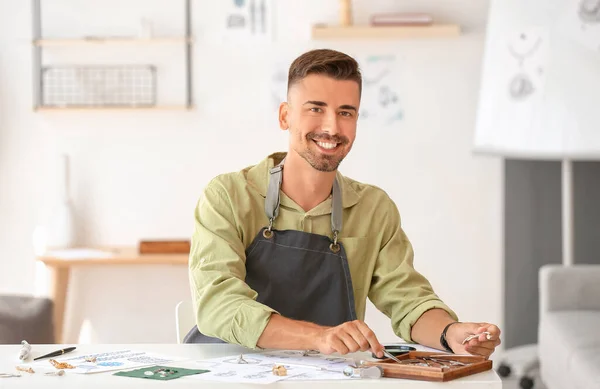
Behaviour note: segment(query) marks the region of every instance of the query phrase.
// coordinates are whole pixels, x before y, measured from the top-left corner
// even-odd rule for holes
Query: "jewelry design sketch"
[[[591,24],[596,23],[600,23],[600,0],[581,0],[579,6],[578,15],[582,22]]]
[[[542,40],[539,36],[530,48],[523,52],[518,52],[512,44],[508,44],[508,51],[513,58],[518,61],[519,67],[520,68],[519,73],[516,74],[510,79],[508,88],[509,96],[514,100],[524,100],[533,94],[536,89],[532,79],[523,69],[525,61],[535,54],[542,44]],[[520,36],[521,41],[527,40],[527,35],[523,32]],[[538,72],[543,73],[543,69],[538,67]]]
[[[261,379],[265,378],[271,374],[273,373],[269,371],[264,371],[266,372],[261,372],[243,376],[243,378],[250,379]]]
[[[514,76],[509,85],[509,92],[511,97],[516,100],[520,100],[524,99],[533,93],[535,89],[531,80],[528,75],[522,73]]]
[[[213,374],[218,377],[233,377],[237,375],[236,371],[227,371],[225,372],[217,373]]]
[[[539,36],[530,49],[523,53],[520,53],[509,43],[508,48],[510,55],[519,61],[519,66],[522,67],[525,60],[534,54],[539,48],[542,43],[542,40]],[[521,40],[527,40],[527,34],[521,34],[520,37]]]
[[[223,362],[233,364],[259,364],[260,360],[252,358],[244,358],[242,354],[238,357],[224,360]]]

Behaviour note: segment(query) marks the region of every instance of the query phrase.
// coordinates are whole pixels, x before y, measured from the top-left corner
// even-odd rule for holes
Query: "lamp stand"
[[[562,219],[561,223],[562,227],[562,261],[564,267],[572,266],[574,263],[574,216],[573,193],[573,162],[569,159],[562,159],[562,166],[561,184],[562,192]]]

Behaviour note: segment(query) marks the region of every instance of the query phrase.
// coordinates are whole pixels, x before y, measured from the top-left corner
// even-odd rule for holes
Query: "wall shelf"
[[[42,11],[41,0],[32,0],[32,43],[33,53],[32,57],[33,79],[33,109],[37,112],[91,111],[110,110],[128,111],[155,110],[189,110],[193,108],[192,81],[192,43],[191,0],[183,0],[184,6],[184,35],[180,36],[133,37],[123,36],[87,36],[75,38],[47,38],[42,36]],[[44,81],[48,68],[44,66],[43,57],[44,49],[55,47],[79,47],[83,46],[104,47],[119,45],[124,46],[164,45],[167,44],[180,44],[184,49],[183,59],[185,71],[185,102],[180,106],[141,106],[137,107],[131,104],[141,103],[137,94],[138,100],[128,101],[129,106],[125,104],[121,106],[82,106],[80,99],[72,105],[63,107],[61,106],[65,101],[63,90],[57,94],[62,100],[58,102],[54,101],[44,101],[44,92],[48,92]],[[138,93],[146,92],[145,84],[131,83],[131,76],[129,71],[126,81],[130,83],[128,93]],[[69,72],[55,74],[55,79],[64,83],[64,79],[70,81]],[[151,93],[155,93],[155,72],[152,76]],[[109,101],[94,102],[97,104],[106,103],[114,103],[118,98]],[[96,72],[94,77],[103,77],[102,72]],[[63,86],[58,82],[54,82],[53,86]],[[147,99],[142,99],[144,104]]]
[[[164,37],[142,38],[129,38],[125,37],[121,38],[115,37],[93,37],[89,38],[81,38],[77,39],[61,38],[47,38],[34,40],[33,43],[35,46],[46,47],[73,46],[83,46],[87,45],[91,46],[100,45],[143,45],[166,44],[180,44],[193,43],[191,38],[183,37]]]
[[[460,26],[455,24],[434,24],[429,26],[375,26],[363,25],[337,26],[317,25],[313,26],[312,33],[312,38],[317,40],[340,39],[403,39],[426,38],[448,38],[460,36]]]

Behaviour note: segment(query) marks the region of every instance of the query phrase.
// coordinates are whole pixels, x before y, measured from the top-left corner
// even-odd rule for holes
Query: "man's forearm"
[[[286,318],[278,314],[272,314],[269,321],[258,341],[256,345],[262,348],[275,349],[303,350],[314,349],[318,349],[317,339],[319,334],[326,328],[313,323],[295,320]]]
[[[411,336],[414,341],[420,344],[430,347],[442,350],[444,349],[440,342],[440,336],[446,325],[455,321],[444,309],[431,309],[422,314],[413,326],[411,332]]]

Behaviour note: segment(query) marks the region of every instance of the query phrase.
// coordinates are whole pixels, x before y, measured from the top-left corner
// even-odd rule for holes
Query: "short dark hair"
[[[359,66],[356,60],[350,56],[341,52],[329,49],[317,49],[305,53],[294,60],[289,69],[288,78],[288,92],[292,85],[300,81],[311,74],[320,74],[328,76],[337,80],[351,80],[357,82],[359,86],[359,95],[362,90],[362,77]]]

